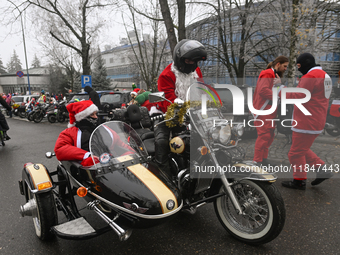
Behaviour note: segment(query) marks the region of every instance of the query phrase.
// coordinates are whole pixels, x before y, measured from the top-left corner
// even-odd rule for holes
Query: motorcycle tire
[[[33,121],[33,119],[34,113],[29,113],[27,117],[27,118],[29,121]]]
[[[218,198],[214,201],[214,205],[215,211],[220,222],[230,235],[231,234],[235,238],[245,243],[253,245],[259,245],[269,242],[277,237],[282,230],[285,222],[286,213],[283,199],[276,186],[268,182],[255,181],[249,180],[241,180],[240,182],[232,186],[236,197],[244,211],[245,215],[239,215],[235,209],[231,200],[228,194]],[[222,185],[220,189],[220,193],[224,192],[224,186]]]
[[[326,132],[330,135],[335,137],[340,135],[340,130],[338,129],[332,129],[334,130],[330,129],[326,129]]]
[[[36,123],[40,123],[44,117],[45,116],[41,113],[35,113],[33,117],[33,121]]]
[[[46,241],[53,239],[55,236],[51,231],[51,227],[57,225],[58,221],[57,212],[54,197],[52,191],[47,192],[38,194],[34,194],[29,191],[29,199],[34,199],[37,207],[36,215],[33,215],[33,222],[35,229],[36,234],[39,239]]]
[[[27,116],[27,112],[25,111],[21,111],[18,113],[19,117],[24,118],[28,117]]]
[[[51,114],[47,116],[49,122],[51,123],[55,123],[57,119],[56,120],[56,115],[55,114]]]
[[[60,114],[57,114],[57,118],[56,116],[58,122],[62,123],[65,122],[65,118],[66,119],[64,115]]]
[[[15,109],[14,109],[13,113],[15,116],[19,116],[18,115],[19,112],[17,108]]]

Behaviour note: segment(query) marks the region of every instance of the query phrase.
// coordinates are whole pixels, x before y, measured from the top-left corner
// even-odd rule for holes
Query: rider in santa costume
[[[184,102],[186,98],[186,92],[192,83],[202,78],[202,74],[200,69],[198,66],[198,61],[207,59],[207,53],[204,46],[199,42],[195,40],[183,39],[175,46],[173,54],[173,62],[166,67],[160,75],[158,81],[158,90],[165,93],[165,97],[172,102],[179,103]],[[163,123],[155,127],[155,159],[158,165],[167,172],[170,172],[169,160],[168,156],[169,152],[169,143],[170,129]],[[162,101],[155,106],[151,107],[150,116],[154,113],[165,113],[170,103],[167,101]]]
[[[98,107],[90,100],[86,100],[69,104],[66,107],[69,113],[70,121],[68,125],[68,128],[61,132],[56,142],[54,151],[58,160],[61,161],[79,161],[84,166],[89,166],[99,162],[98,158],[94,157],[95,163],[92,158],[89,147],[89,140],[92,133],[98,125],[98,116],[97,118]],[[129,146],[121,141],[117,133],[107,128],[110,132],[110,135],[112,139],[112,144],[120,146],[126,149],[130,154],[133,149]]]
[[[321,67],[316,65],[314,57],[308,53],[302,53],[297,59],[297,65],[298,69],[303,75],[297,87],[309,90],[311,94],[311,99],[303,105],[311,115],[305,115],[295,104],[294,108],[292,125],[297,124],[292,129],[292,144],[288,156],[293,169],[293,181],[283,181],[282,184],[284,187],[303,190],[306,190],[306,178],[307,180],[306,164],[309,165],[308,169],[314,168],[317,173],[315,180],[310,183],[313,185],[317,185],[332,176],[332,172],[323,171],[325,162],[318,157],[310,148],[317,137],[323,130],[326,122],[327,112],[332,86],[331,78]],[[305,98],[305,94],[301,93],[287,93],[286,97],[291,99],[296,98]]]

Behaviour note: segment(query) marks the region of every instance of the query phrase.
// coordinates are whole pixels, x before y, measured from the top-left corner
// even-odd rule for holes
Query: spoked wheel
[[[18,115],[19,113],[19,117],[24,118],[28,117],[27,116],[27,112],[25,111],[19,111]]]
[[[340,135],[340,130],[338,129],[332,129],[334,130],[330,129],[326,129],[326,132],[330,135],[335,137]]]
[[[62,123],[63,122],[64,122],[66,118],[64,118],[66,117],[62,114],[57,113],[57,117],[56,117],[58,122]]]
[[[38,112],[34,114],[33,117],[33,121],[37,123],[41,122],[44,117],[43,113],[39,112]]]
[[[46,241],[53,239],[55,236],[51,231],[51,227],[56,226],[58,221],[57,214],[54,197],[52,191],[46,192],[47,193],[34,194],[29,191],[29,200],[33,199],[37,207],[36,212],[33,213],[33,222],[35,229],[36,234],[39,239]]]
[[[256,182],[248,180],[243,180],[231,187],[245,214],[239,215],[235,209],[231,200],[228,194],[224,196],[217,198],[214,203],[215,211],[219,220],[224,227],[232,236],[241,241],[250,244],[257,245],[266,243],[276,238],[282,230],[285,222],[285,209],[284,202],[276,186],[266,182]],[[224,189],[223,185],[220,187],[220,194]]]
[[[55,123],[57,119],[56,120],[56,115],[55,114],[51,114],[47,116],[49,122],[51,123]]]

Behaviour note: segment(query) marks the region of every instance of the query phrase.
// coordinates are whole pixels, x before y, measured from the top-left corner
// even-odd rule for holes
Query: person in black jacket
[[[9,127],[5,117],[2,113],[1,111],[0,113],[0,128],[3,132],[4,134],[4,138],[7,140],[12,139],[8,136],[7,132],[9,129]],[[0,97],[0,101],[1,105],[2,105],[9,111],[11,111],[11,108],[2,97]]]
[[[101,109],[101,106],[99,97],[98,93],[89,86],[85,86],[84,90],[89,94],[89,97],[92,102],[99,108],[97,109]]]

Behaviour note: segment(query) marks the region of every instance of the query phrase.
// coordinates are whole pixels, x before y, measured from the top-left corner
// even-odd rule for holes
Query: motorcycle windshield
[[[114,169],[118,169],[144,161],[147,156],[147,152],[141,139],[133,128],[125,123],[118,121],[112,121],[110,122],[106,122],[97,127],[91,135],[89,143],[91,155],[96,169],[101,168],[110,167],[114,164]]]
[[[222,104],[221,98],[213,87],[209,85],[199,82],[198,82],[191,85],[187,91],[186,97],[186,101],[190,101],[189,115],[190,113],[191,124],[195,126],[201,137],[206,140],[211,133],[211,129],[217,125],[222,124],[219,122],[225,121],[219,109],[221,108]]]

